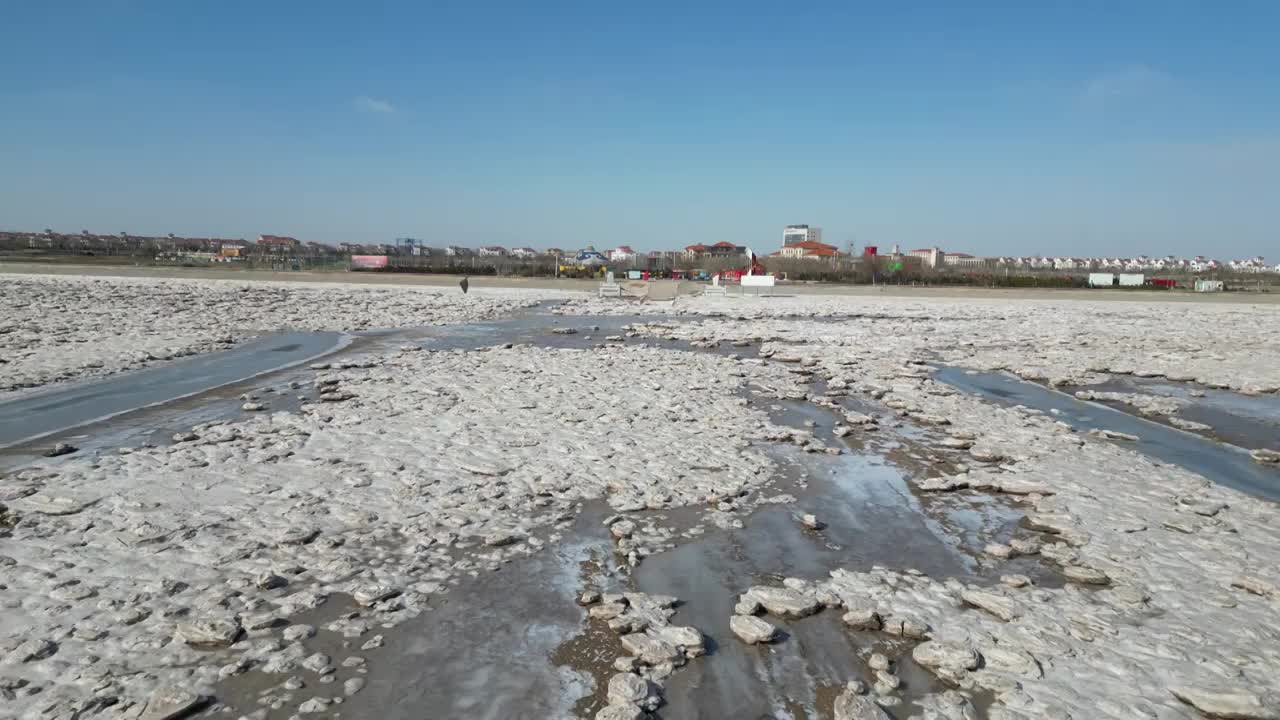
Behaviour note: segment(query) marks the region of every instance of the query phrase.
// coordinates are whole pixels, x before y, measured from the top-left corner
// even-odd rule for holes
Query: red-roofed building
[[[265,249],[272,250],[292,250],[297,248],[301,245],[300,241],[293,237],[269,235],[264,234],[258,237],[257,245]]]
[[[638,255],[631,247],[623,245],[611,250],[607,254],[609,259],[614,262],[630,262],[636,259]]]
[[[706,257],[719,258],[732,257],[745,254],[747,249],[743,246],[738,246],[730,242],[722,241],[711,245],[704,245],[700,244],[687,246],[685,249],[685,255],[691,257]]]
[[[787,245],[773,255],[778,257],[789,258],[815,259],[832,258],[840,255],[838,249],[834,246],[816,241],[802,241]]]

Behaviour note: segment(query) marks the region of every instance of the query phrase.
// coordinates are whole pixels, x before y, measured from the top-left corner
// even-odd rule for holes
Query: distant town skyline
[[[233,247],[232,258],[269,248],[268,253],[339,254],[354,256],[389,255],[533,258],[548,255],[590,255],[605,260],[627,262],[648,259],[731,257],[750,254],[751,248],[725,241],[709,244],[697,243],[678,248],[638,250],[628,246],[539,247],[525,246],[433,244],[421,238],[397,238],[390,242],[325,244],[288,236],[261,234],[256,240],[201,235],[105,233],[87,231],[65,233],[49,228],[38,231],[22,231],[0,228],[0,248],[46,251],[98,252],[133,251],[146,245],[161,252],[228,256],[224,249]],[[897,243],[880,248],[842,248],[820,242],[821,228],[808,225],[788,225],[783,229],[782,246],[776,251],[755,253],[759,256],[834,260],[863,255],[885,258],[912,257],[928,268],[1009,269],[1066,272],[1097,270],[1200,273],[1221,270],[1244,273],[1280,273],[1280,264],[1268,264],[1265,256],[1164,255],[979,255],[932,246],[925,248],[903,248]]]
[[[253,238],[265,231],[328,244],[389,242],[408,235],[436,245],[670,248],[723,241],[771,252],[785,224],[813,223],[831,246],[937,247],[986,256],[1276,255],[1280,242],[1280,88],[1274,81],[1280,4],[1252,1],[1220,5],[1147,1],[1086,6],[971,6],[940,2],[911,7],[821,0],[798,7],[759,2],[610,5],[500,3],[494,6],[407,4],[375,13],[348,4],[221,4],[200,10],[156,2],[83,2],[16,5],[5,12],[7,61],[0,69],[0,226]],[[784,51],[787,32],[805,41]]]

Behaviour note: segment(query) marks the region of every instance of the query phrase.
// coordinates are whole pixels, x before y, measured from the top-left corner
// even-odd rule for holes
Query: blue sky
[[[834,244],[928,246],[984,254],[1145,254],[1280,255],[1280,3],[1160,1],[1050,3],[672,2],[176,2],[53,0],[0,5],[0,228],[239,236],[273,233],[326,242],[376,242],[409,235],[434,243],[673,248],[696,242],[728,240],[771,251],[787,222],[818,224]]]

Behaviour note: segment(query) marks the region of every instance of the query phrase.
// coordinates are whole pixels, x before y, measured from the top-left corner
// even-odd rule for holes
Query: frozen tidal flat
[[[681,299],[673,306],[634,306],[575,297],[546,319],[591,335],[594,316],[652,314],[608,341],[602,334],[578,347],[494,346],[480,351],[400,349],[362,355],[347,367],[315,369],[299,409],[196,426],[168,445],[83,457],[73,454],[9,473],[0,482],[0,717],[159,717],[197,707],[200,696],[225,700],[227,682],[260,673],[281,707],[236,705],[238,713],[342,715],[341,701],[364,683],[325,682],[349,657],[366,656],[374,673],[379,642],[467,588],[468,580],[563,542],[582,507],[601,504],[626,519],[705,508],[708,523],[749,522],[750,504],[779,470],[767,445],[796,438],[746,396],[860,406],[841,421],[852,437],[903,421],[927,427],[950,460],[908,478],[917,496],[990,495],[1013,501],[1034,541],[987,549],[986,564],[1032,558],[1062,580],[1053,584],[922,575],[915,567],[829,567],[827,577],[787,578],[743,588],[742,612],[782,627],[838,612],[851,633],[881,633],[941,683],[904,703],[893,679],[840,691],[832,717],[891,717],[1280,718],[1280,522],[1276,505],[1146,457],[1121,440],[1074,432],[1047,413],[990,403],[933,380],[931,363],[998,371],[1049,384],[1087,385],[1128,373],[1264,395],[1280,387],[1279,339],[1280,311],[1270,306],[805,297],[756,300]],[[469,295],[412,289],[246,283],[23,278],[0,291],[20,311],[0,328],[4,377],[10,392],[112,373],[224,346],[267,331],[389,328],[492,320],[544,298],[511,290]],[[629,633],[619,679],[609,678],[603,717],[631,717],[654,704],[647,682],[662,683],[665,644],[690,635],[640,597],[593,613],[591,623],[621,618]],[[614,522],[617,547],[635,552],[646,544]],[[322,653],[312,623],[349,646]],[[680,644],[689,663],[716,663]],[[848,667],[849,680],[870,668]]]

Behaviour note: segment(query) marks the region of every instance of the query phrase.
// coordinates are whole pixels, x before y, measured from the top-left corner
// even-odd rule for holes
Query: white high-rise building
[[[789,225],[784,228],[784,247],[786,246],[808,241],[821,242],[821,228],[804,224]]]

